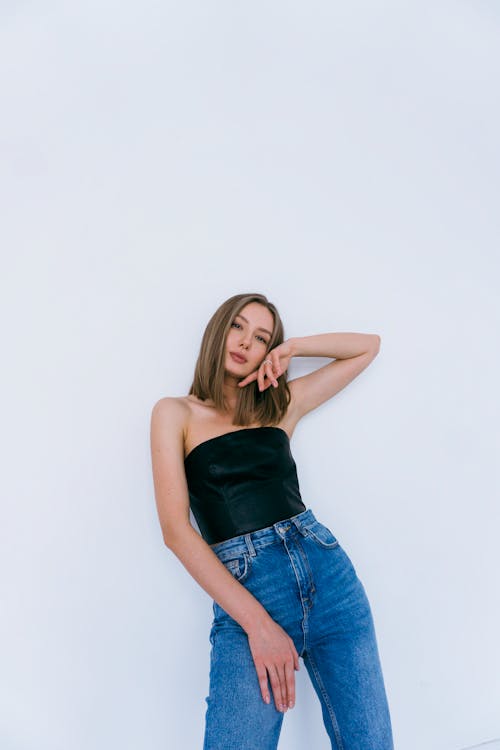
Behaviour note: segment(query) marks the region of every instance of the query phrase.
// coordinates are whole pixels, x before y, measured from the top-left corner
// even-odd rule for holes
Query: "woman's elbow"
[[[190,522],[188,521],[182,523],[170,524],[162,529],[163,540],[166,547],[173,549],[177,546],[185,541],[187,536],[193,532],[194,530]]]

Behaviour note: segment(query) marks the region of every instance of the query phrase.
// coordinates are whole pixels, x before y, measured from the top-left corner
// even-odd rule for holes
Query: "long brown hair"
[[[243,293],[234,295],[221,304],[212,316],[207,325],[202,339],[193,379],[189,392],[202,400],[211,399],[216,409],[225,412],[227,408],[223,392],[226,338],[235,317],[248,303],[257,302],[265,306],[272,313],[274,321],[273,331],[265,354],[284,341],[284,327],[276,307],[261,293]],[[285,373],[277,378],[278,387],[270,386],[259,392],[257,379],[239,389],[234,416],[232,424],[244,426],[256,422],[262,425],[272,425],[280,421],[287,411],[291,396]]]

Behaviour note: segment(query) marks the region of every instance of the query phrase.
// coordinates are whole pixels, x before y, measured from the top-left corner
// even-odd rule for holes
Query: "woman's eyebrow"
[[[261,330],[265,332],[271,336],[272,334],[271,332],[266,329],[262,327],[257,327],[257,330]],[[242,315],[241,314],[237,314],[237,317],[241,317],[247,324],[248,322],[248,320]]]

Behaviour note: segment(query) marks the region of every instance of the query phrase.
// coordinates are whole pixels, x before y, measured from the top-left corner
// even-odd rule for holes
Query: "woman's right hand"
[[[267,703],[271,702],[268,687],[268,673],[274,697],[276,708],[284,712],[295,705],[295,679],[294,670],[299,670],[299,656],[295,647],[293,640],[279,624],[271,618],[262,623],[247,633],[250,648],[256,669],[263,699]]]

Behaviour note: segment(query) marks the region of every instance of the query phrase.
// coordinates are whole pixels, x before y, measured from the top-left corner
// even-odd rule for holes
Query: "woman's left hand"
[[[237,384],[240,386],[244,386],[257,379],[260,392],[264,390],[272,384],[274,387],[278,387],[277,378],[287,370],[290,360],[293,356],[291,343],[287,340],[268,352],[258,369],[248,375]],[[264,361],[271,360],[271,363]]]

